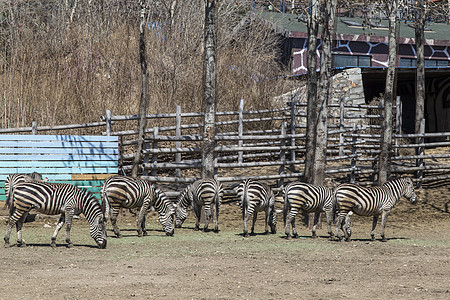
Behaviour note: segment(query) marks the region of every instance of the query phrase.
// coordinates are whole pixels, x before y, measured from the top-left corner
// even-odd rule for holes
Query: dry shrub
[[[0,3],[0,79],[2,104],[0,110],[2,128],[30,126],[32,121],[37,121],[39,125],[75,124],[96,121],[109,109],[115,115],[138,113],[141,79],[138,48],[139,26],[139,9],[136,3],[122,0],[100,1],[51,1],[38,0],[34,1],[8,1]],[[175,112],[175,105],[182,105],[182,111],[202,111],[203,91],[203,27],[204,9],[203,4],[193,0],[177,1],[153,1],[148,19],[148,29],[146,33],[147,59],[149,74],[148,87],[149,113]],[[240,99],[246,99],[246,109],[269,108],[273,105],[271,99],[287,90],[286,81],[273,79],[285,72],[277,62],[279,43],[278,37],[256,21],[248,22],[238,30],[234,30],[249,9],[245,3],[239,4],[232,0],[218,3],[217,26],[217,110],[236,110]]]

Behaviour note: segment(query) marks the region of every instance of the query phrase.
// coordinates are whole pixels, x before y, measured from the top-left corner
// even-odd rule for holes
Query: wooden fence
[[[266,181],[274,187],[279,187],[287,182],[299,179],[303,176],[306,132],[305,118],[306,103],[298,103],[293,98],[290,104],[282,108],[267,110],[244,110],[244,101],[240,102],[238,111],[216,113],[215,173],[217,178],[229,186],[249,177]],[[178,106],[175,113],[147,115],[147,125],[141,170],[142,177],[166,187],[170,197],[178,194],[180,187],[194,181],[201,176],[201,160],[203,125],[203,114],[198,112],[182,112]],[[348,99],[341,99],[340,103],[329,105],[328,145],[326,174],[339,180],[370,184],[376,183],[378,157],[380,152],[382,105],[348,105]],[[397,101],[391,168],[393,174],[413,174],[419,187],[423,182],[450,179],[450,132],[410,134],[401,134],[401,102]],[[137,142],[138,115],[114,116],[107,112],[102,121],[95,123],[49,127],[41,127],[36,124],[32,127],[15,129],[0,129],[0,133],[53,131],[62,130],[101,130],[103,135],[119,137],[119,154],[118,159],[119,173],[130,174],[135,154]]]
[[[51,182],[70,183],[84,188],[92,192],[99,198],[100,189],[104,179],[118,172],[118,138],[114,136],[86,136],[64,135],[0,135],[0,200],[5,200],[4,181],[8,175],[17,173],[24,174],[31,173],[35,171],[41,174]]]

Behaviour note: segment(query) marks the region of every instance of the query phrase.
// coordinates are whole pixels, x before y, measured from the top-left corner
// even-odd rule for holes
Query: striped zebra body
[[[329,235],[332,237],[333,233],[331,228],[331,224],[333,220],[334,214],[335,197],[334,196],[333,189],[323,186],[314,185],[300,182],[293,182],[286,186],[284,190],[284,207],[283,211],[285,226],[285,232],[288,238],[290,238],[290,225],[292,225],[292,237],[298,237],[298,234],[295,228],[295,218],[299,211],[302,210],[308,213],[314,213],[314,224],[312,230],[312,237],[316,238],[316,229],[321,212],[325,212],[327,221]]]
[[[411,178],[404,177],[387,182],[380,187],[363,187],[353,184],[343,184],[338,187],[335,192],[336,201],[338,211],[337,232],[337,238],[342,239],[340,229],[344,230],[345,240],[349,241],[351,236],[350,221],[350,216],[354,213],[363,216],[373,216],[371,236],[372,240],[375,238],[374,231],[380,214],[382,218],[381,227],[382,225],[381,234],[382,241],[386,241],[385,234],[385,225],[392,208],[403,195],[412,203],[416,203],[416,196]]]
[[[36,172],[34,172],[30,174],[14,174],[8,175],[5,181],[5,192],[6,198],[5,207],[7,208],[11,208],[12,200],[13,202],[12,196],[15,186],[16,186],[21,183],[25,182],[29,182],[34,180],[38,181],[42,181],[43,180],[42,175]]]
[[[246,179],[240,183],[237,189],[237,194],[241,201],[240,203],[244,224],[244,228],[243,233],[244,237],[248,237],[248,220],[253,214],[253,218],[251,230],[251,234],[254,234],[254,228],[257,217],[257,213],[263,211],[265,212],[265,235],[269,232],[268,228],[270,225],[271,233],[275,234],[276,230],[277,218],[275,208],[275,197],[270,187],[263,183],[255,181],[251,179]]]
[[[23,245],[21,229],[25,219],[31,209],[35,209],[43,214],[54,215],[61,214],[54,233],[51,239],[51,246],[56,248],[56,240],[58,233],[64,224],[66,224],[66,240],[68,247],[72,247],[73,245],[70,239],[70,232],[73,216],[82,213],[90,224],[90,235],[96,242],[99,248],[105,248],[107,243],[106,240],[106,231],[104,215],[99,201],[90,193],[70,184],[62,184],[33,181],[31,182],[24,182],[15,186],[14,191],[14,201],[12,204],[14,211],[10,216],[5,237],[5,246],[9,246],[9,239],[12,227],[16,224],[17,228],[18,244]]]
[[[196,181],[183,190],[183,192],[178,197],[176,205],[176,227],[180,228],[187,217],[187,208],[192,205],[196,219],[196,222],[194,230],[199,230],[201,213],[203,207],[205,211],[205,220],[204,231],[207,231],[209,223],[214,214],[215,227],[214,231],[219,232],[218,222],[219,212],[221,201],[223,194],[223,189],[221,183],[214,179],[206,178]],[[214,204],[215,209],[215,213],[213,213],[211,208]]]
[[[174,230],[173,217],[175,210],[173,205],[164,192],[146,180],[132,177],[116,175],[105,180],[101,190],[102,198],[105,202],[107,219],[111,214],[111,222],[113,226],[114,232],[117,237],[121,237],[120,230],[117,225],[117,219],[119,214],[120,208],[139,209],[137,225],[138,236],[148,235],[145,226],[145,217],[149,208],[153,206],[159,214],[159,221],[167,235],[173,236]]]

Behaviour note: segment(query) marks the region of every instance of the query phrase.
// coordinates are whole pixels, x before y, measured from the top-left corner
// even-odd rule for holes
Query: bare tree
[[[308,93],[307,98],[307,130],[306,145],[305,168],[305,177],[308,182],[312,184],[312,171],[314,151],[314,142],[316,117],[317,95],[317,57],[316,53],[317,45],[317,39],[319,23],[320,0],[313,0],[311,3],[311,12],[308,18],[307,27],[308,25],[308,45],[307,66],[308,70],[307,85],[307,89]]]
[[[321,41],[322,41],[322,49],[320,65],[320,72],[319,87],[317,95],[316,118],[315,130],[316,132],[314,146],[315,144],[313,164],[313,183],[317,185],[323,185],[324,181],[326,160],[327,142],[327,125],[328,121],[327,117],[328,111],[328,101],[331,95],[332,83],[331,65],[332,59],[332,48],[335,31],[335,20],[337,0],[326,0],[324,7]]]
[[[147,5],[145,0],[140,0],[140,23],[139,30],[140,34],[139,41],[139,54],[141,69],[141,73],[142,83],[141,87],[140,108],[139,131],[137,151],[135,157],[132,172],[132,176],[137,178],[140,163],[144,140],[144,136],[146,125],[147,99],[147,84],[148,74],[146,58],[145,35],[146,14],[147,10]]]
[[[416,0],[415,28],[415,43],[417,60],[416,61],[416,102],[415,125],[415,132],[419,134],[421,121],[424,117],[425,90],[425,77],[424,54],[424,30],[425,24],[424,15],[424,5],[423,0]]]
[[[203,142],[202,163],[202,177],[213,178],[214,176],[214,156],[215,134],[215,92],[216,80],[215,35],[215,0],[205,0],[205,23],[204,34],[205,38],[204,47],[205,62],[204,67],[204,128]]]
[[[379,161],[379,168],[378,181],[379,185],[383,184],[389,178],[390,172],[391,155],[392,145],[392,113],[393,103],[395,96],[396,64],[397,66],[397,20],[398,0],[389,0],[386,4],[386,11],[388,12],[389,28],[388,38],[389,52],[388,67],[386,77],[385,95],[383,128],[381,144],[381,151]]]

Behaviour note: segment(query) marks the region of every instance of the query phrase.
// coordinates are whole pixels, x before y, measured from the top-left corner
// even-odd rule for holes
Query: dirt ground
[[[127,298],[146,299],[450,299],[450,187],[449,182],[419,191],[420,203],[412,206],[404,199],[395,207],[387,223],[387,242],[369,241],[371,218],[356,217],[352,219],[353,240],[349,242],[330,241],[326,236],[326,226],[318,231],[319,238],[311,239],[309,230],[297,221],[301,238],[285,240],[281,216],[279,216],[278,233],[273,235],[258,235],[242,238],[242,223],[237,204],[227,204],[222,206],[220,218],[220,233],[193,231],[192,211],[182,229],[176,230],[174,238],[165,236],[154,212],[148,214],[147,227],[151,229],[148,236],[138,238],[134,229],[135,220],[130,215],[118,217],[124,237],[120,239],[109,237],[107,250],[96,249],[94,241],[89,237],[88,223],[81,219],[76,221],[71,233],[75,248],[67,249],[64,244],[64,232],[60,232],[58,248],[52,249],[49,244],[57,219],[45,218],[24,225],[23,234],[28,246],[20,248],[16,246],[8,248],[0,247],[0,299],[123,299]],[[263,232],[262,214],[256,225],[256,233]],[[6,217],[0,218],[0,232],[5,233]],[[10,241],[15,242],[16,236],[14,230]],[[108,236],[113,235],[109,225]],[[378,226],[377,239],[381,230]]]

